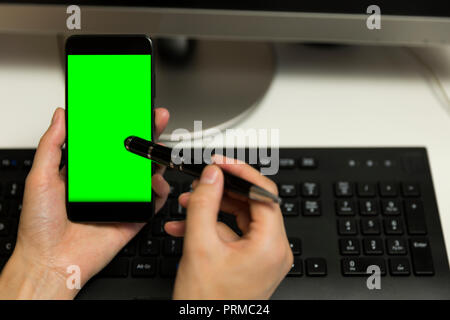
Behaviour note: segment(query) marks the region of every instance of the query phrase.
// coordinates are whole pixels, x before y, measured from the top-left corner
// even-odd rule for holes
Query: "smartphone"
[[[66,203],[68,218],[73,221],[82,222],[142,222],[150,219],[154,211],[152,188],[152,163],[147,159],[134,155],[124,148],[124,140],[129,136],[134,135],[152,141],[154,117],[153,111],[154,89],[154,74],[151,39],[143,35],[75,35],[67,39],[65,48],[66,66],[66,166],[67,170]]]

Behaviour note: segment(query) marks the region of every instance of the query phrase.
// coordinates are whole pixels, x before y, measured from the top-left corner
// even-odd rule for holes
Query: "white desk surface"
[[[287,147],[382,146],[425,146],[428,151],[448,253],[450,257],[450,110],[438,98],[434,91],[436,87],[424,76],[423,67],[402,48],[386,47],[340,47],[332,49],[320,49],[297,45],[279,44],[276,48],[278,67],[273,83],[263,99],[251,115],[238,124],[238,128],[280,128],[281,146]],[[36,147],[41,135],[48,126],[53,110],[58,106],[64,106],[64,79],[55,36],[9,35],[0,35],[0,148]],[[450,96],[450,47],[422,48],[416,50],[434,70]]]

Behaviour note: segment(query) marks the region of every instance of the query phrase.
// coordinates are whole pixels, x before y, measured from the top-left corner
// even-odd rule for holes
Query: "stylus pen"
[[[201,176],[202,171],[207,165],[206,163],[198,164],[191,164],[185,163],[183,158],[178,159],[180,164],[175,164],[172,160],[172,149],[134,136],[130,136],[124,140],[125,147],[128,151],[149,159],[173,169],[186,173],[197,178]],[[227,190],[247,197],[251,199],[266,202],[270,202],[281,203],[281,198],[264,189],[234,175],[224,172],[224,186]]]

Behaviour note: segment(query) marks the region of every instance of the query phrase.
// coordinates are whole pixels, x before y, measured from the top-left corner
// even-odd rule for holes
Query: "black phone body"
[[[154,212],[154,194],[151,187],[151,178],[153,170],[152,162],[128,152],[124,146],[124,139],[131,135],[144,136],[152,141],[154,129],[154,66],[151,39],[144,35],[76,35],[68,38],[65,45],[66,71],[66,165],[67,169],[66,206],[69,220],[80,222],[144,222],[149,220]]]

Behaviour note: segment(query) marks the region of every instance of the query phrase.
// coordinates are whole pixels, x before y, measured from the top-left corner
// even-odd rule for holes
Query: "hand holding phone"
[[[119,251],[126,243],[134,237],[143,225],[142,223],[115,223],[99,224],[73,223],[67,220],[65,197],[65,169],[60,170],[61,147],[64,143],[66,135],[64,110],[58,108],[55,112],[50,126],[40,141],[33,163],[32,169],[27,177],[16,246],[12,255],[2,272],[0,279],[0,299],[64,299],[73,298],[79,291],[67,288],[66,279],[60,276],[66,274],[68,266],[79,266],[81,273],[81,286],[104,267]],[[155,169],[152,182],[155,193],[154,201],[156,210],[160,209],[166,200],[170,188],[162,176],[159,168]],[[157,138],[167,125],[169,114],[166,109],[159,108],[155,110],[155,138]]]

